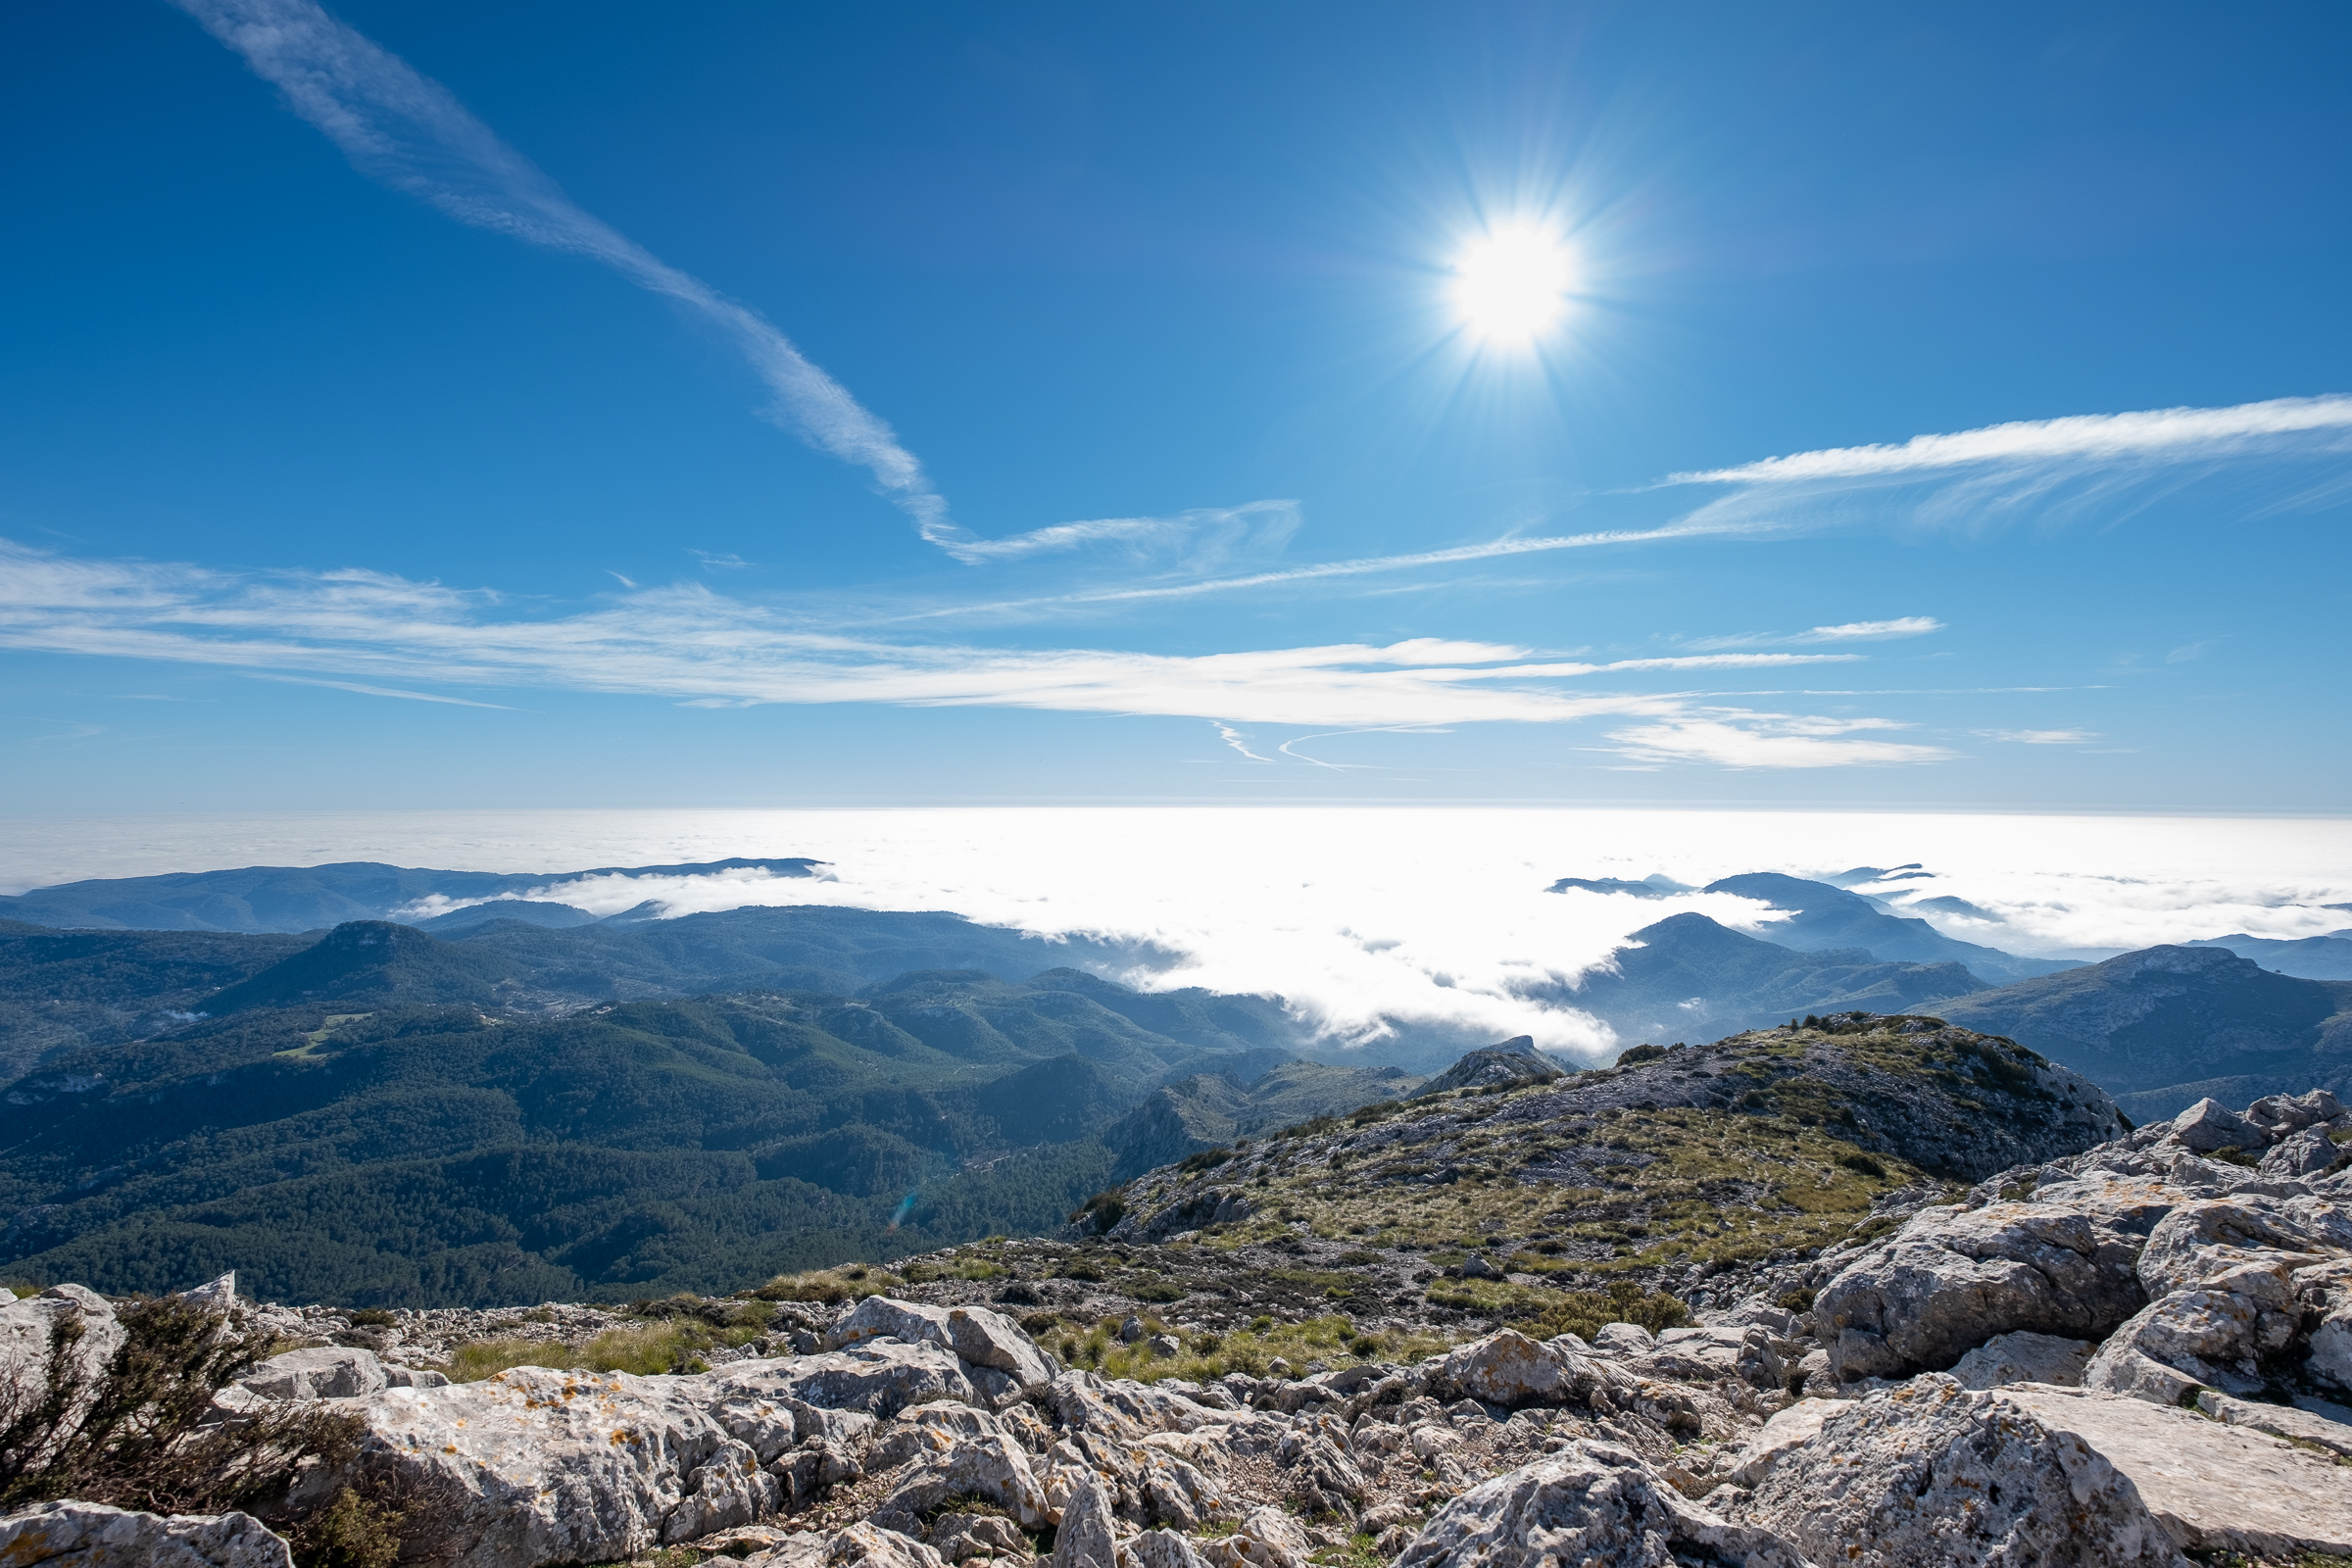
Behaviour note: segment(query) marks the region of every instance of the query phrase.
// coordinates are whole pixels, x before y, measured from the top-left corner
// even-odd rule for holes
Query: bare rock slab
[[[2183,1548],[2272,1557],[2311,1551],[2352,1556],[2352,1469],[2278,1436],[2132,1398],[2106,1397],[2081,1391],[2028,1386],[2001,1391],[1997,1396],[2046,1428],[2078,1438],[2134,1486],[2147,1506]]]
[[[237,1511],[220,1515],[160,1515],[70,1500],[47,1503],[0,1517],[0,1562],[11,1568],[293,1568],[289,1544],[252,1517]]]

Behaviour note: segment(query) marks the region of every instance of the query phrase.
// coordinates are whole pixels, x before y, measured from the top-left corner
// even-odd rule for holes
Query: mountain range
[[[1454,1061],[1461,1042],[1410,1031],[1364,1051],[1321,1041],[1276,998],[1133,989],[1109,979],[1167,956],[1099,941],[1049,941],[937,912],[760,906],[668,919],[645,905],[607,918],[536,894],[572,876],[810,875],[816,861],[729,861],[521,877],[355,864],[77,883],[0,905],[82,929],[0,919],[0,1272],[151,1291],[237,1267],[269,1293],[388,1304],[635,1296],[1051,1226],[1103,1185],[1271,1132],[1396,1100],[1462,1082],[1489,1057],[1550,1073],[1521,1040]],[[1651,923],[1575,982],[1537,988],[1532,999],[1592,1012],[1630,1042],[1691,1042],[1816,1017],[1924,1013],[2019,1043],[2111,1090],[2134,1118],[2168,1115],[2207,1093],[2236,1103],[2275,1090],[2352,1086],[2352,982],[2295,976],[2218,943],[2157,948],[2085,965],[2024,957],[1958,941],[1832,883],[1759,873],[1709,884],[1784,914],[1751,936],[1691,912]],[[1557,888],[1650,897],[1692,891],[1668,880],[1562,879]],[[297,933],[267,928],[357,907],[370,914]],[[1905,874],[1863,866],[1841,878],[1873,886]]]

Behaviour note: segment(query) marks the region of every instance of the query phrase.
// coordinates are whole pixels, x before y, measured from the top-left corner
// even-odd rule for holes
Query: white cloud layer
[[[1953,935],[2028,953],[2114,951],[2235,932],[2300,937],[2342,927],[2350,916],[2323,906],[2352,901],[2352,821],[1761,811],[1445,808],[1055,808],[803,811],[522,811],[25,821],[0,834],[0,889],[210,866],[365,859],[515,872],[800,855],[828,861],[830,880],[779,879],[743,871],[707,878],[551,880],[543,894],[609,914],[656,898],[675,913],[773,903],[949,911],[1048,937],[1082,935],[1150,943],[1183,957],[1176,969],[1128,977],[1147,987],[1282,993],[1337,1037],[1363,1037],[1390,1019],[1448,1025],[1494,1040],[1527,1032],[1548,1047],[1591,1049],[1608,1038],[1589,1017],[1530,1003],[1528,985],[1583,972],[1642,925],[1690,909],[1770,938],[1770,912],[1724,894],[1659,900],[1542,891],[1558,877],[1669,877],[1694,885],[1752,869],[1809,875],[1924,860],[1934,877],[1874,888],[1891,897],[1954,895],[1991,913],[1990,923],[1921,911]],[[1063,960],[1041,943],[1039,969]]]

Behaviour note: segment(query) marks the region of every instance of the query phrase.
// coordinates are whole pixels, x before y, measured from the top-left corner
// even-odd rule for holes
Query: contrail
[[[882,495],[913,516],[925,540],[945,546],[970,543],[970,536],[949,519],[947,505],[887,422],[869,411],[757,312],[667,264],[573,203],[551,178],[476,118],[448,90],[308,0],[171,0],[283,92],[292,110],[329,136],[361,173],[429,203],[463,222],[601,261],[642,288],[680,302],[722,329],[775,397],[766,416],[821,451],[870,470]]]

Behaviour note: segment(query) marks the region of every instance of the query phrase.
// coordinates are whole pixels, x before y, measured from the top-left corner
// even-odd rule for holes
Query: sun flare
[[[1553,235],[1535,226],[1517,225],[1494,228],[1467,243],[1453,264],[1452,297],[1464,326],[1478,339],[1496,344],[1528,344],[1552,327],[1565,313],[1574,276],[1570,250]]]

